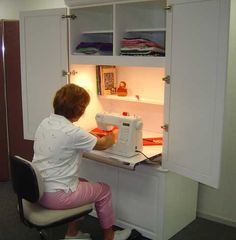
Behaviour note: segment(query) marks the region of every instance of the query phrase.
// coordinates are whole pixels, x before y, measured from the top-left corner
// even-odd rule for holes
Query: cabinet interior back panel
[[[71,69],[75,70],[79,73],[71,78],[71,82],[79,85],[85,88],[90,93],[91,101],[85,113],[85,116],[79,120],[78,124],[86,129],[90,129],[96,127],[95,114],[100,111],[123,113],[121,112],[127,112],[132,115],[138,115],[142,117],[144,125],[144,130],[153,132],[162,133],[161,126],[163,123],[163,104],[152,104],[137,102],[124,101],[104,98],[100,99],[97,94],[96,72],[95,65],[71,65]],[[148,98],[159,100],[163,103],[164,93],[164,84],[162,80],[164,73],[164,69],[160,68],[148,68],[126,67],[117,67],[117,83],[124,80],[127,84],[128,94],[132,96],[137,95]]]
[[[143,2],[117,5],[117,15],[119,15],[123,17],[118,20],[122,21],[118,23],[121,25],[125,25],[127,29],[131,29],[152,28],[164,28],[165,26],[165,13],[163,1],[161,2],[153,1]]]

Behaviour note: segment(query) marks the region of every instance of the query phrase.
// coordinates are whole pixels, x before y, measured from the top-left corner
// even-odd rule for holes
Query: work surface
[[[157,165],[161,165],[161,161],[162,151],[163,146],[161,145],[151,145],[147,146],[143,146],[143,148],[142,153],[138,153],[134,156],[130,157],[126,157],[117,155],[103,151],[93,150],[89,152],[83,153],[83,157],[100,162],[110,165],[119,167],[131,170],[134,170],[136,165],[144,161],[148,161],[148,158],[152,160],[153,161],[158,161]],[[145,138],[162,137],[162,135],[158,133],[147,131],[143,131],[143,138]]]
[[[147,157],[155,161],[160,160],[161,158],[162,150],[162,146],[144,146],[143,149],[143,154],[139,153],[136,155],[132,157],[125,157],[117,155],[116,155],[103,151],[92,150],[91,152],[86,153],[85,152],[83,156],[90,159],[101,162],[111,165],[124,168],[133,170],[137,164],[146,160],[147,160]]]

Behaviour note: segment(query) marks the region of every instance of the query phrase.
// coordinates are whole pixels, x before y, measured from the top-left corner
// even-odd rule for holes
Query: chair
[[[43,188],[42,179],[38,171],[34,167],[32,163],[18,156],[10,156],[11,170],[11,177],[14,190],[17,195],[18,199],[18,209],[21,221],[28,227],[35,228],[39,231],[40,237],[42,240],[46,239],[45,229],[48,228],[61,225],[74,220],[82,217],[89,214],[93,209],[92,204],[87,204],[77,208],[68,209],[64,210],[56,210],[48,209],[43,207],[37,203],[41,196],[43,192]]]

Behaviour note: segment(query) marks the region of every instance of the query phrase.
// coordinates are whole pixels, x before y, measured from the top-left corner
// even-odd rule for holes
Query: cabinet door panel
[[[161,205],[163,196],[163,192],[161,190],[161,179],[156,175],[148,175],[135,171],[131,172],[126,170],[119,170],[119,183],[118,188],[117,211],[117,219],[118,223],[122,225],[134,227],[139,230],[143,232],[147,236],[153,239],[153,237],[160,234],[160,232],[156,233],[162,224],[162,210],[163,206]]]
[[[203,183],[216,187],[218,186],[221,155],[221,144],[223,125],[224,93],[226,76],[226,66],[228,26],[228,1],[215,0],[211,1],[194,1],[189,3],[169,1],[171,3],[173,2],[172,8],[167,14],[168,27],[171,32],[168,36],[169,51],[168,52],[168,67],[167,71],[171,78],[170,86],[166,86],[168,101],[168,110],[169,114],[166,114],[165,122],[169,124],[169,132],[165,136],[165,144],[168,144],[168,149],[164,153],[164,165],[169,169]]]
[[[52,101],[56,90],[66,82],[66,78],[62,76],[62,70],[68,70],[68,64],[67,33],[67,24],[65,19],[62,19],[62,15],[66,13],[66,9],[54,9],[52,10],[46,10],[22,12],[20,16],[20,32],[21,54],[22,91],[23,109],[24,133],[25,139],[33,139],[35,131],[40,121],[52,111]]]

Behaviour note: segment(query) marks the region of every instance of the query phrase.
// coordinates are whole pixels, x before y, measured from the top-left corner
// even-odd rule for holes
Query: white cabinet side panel
[[[167,70],[171,78],[171,82],[167,89],[170,95],[169,101],[169,115],[166,116],[166,121],[169,125],[169,133],[165,135],[165,140],[168,144],[168,152],[164,152],[164,165],[171,170],[178,173],[198,181],[212,186],[217,187],[219,179],[219,174],[221,158],[221,144],[223,124],[224,94],[226,75],[227,30],[228,1],[214,0],[212,1],[198,1],[189,3],[172,5],[172,9],[167,14],[168,25],[171,25],[172,37],[167,43],[171,42],[171,50],[169,53],[169,65]]]
[[[52,10],[46,10],[22,12],[20,16],[20,29],[21,51],[21,62],[22,84],[23,115],[24,127],[24,139],[33,139],[37,127],[41,120],[52,112],[52,104],[55,91],[66,82],[66,78],[62,76],[62,70],[67,70],[68,68],[67,39],[66,20],[61,18],[62,14],[66,14],[66,9],[56,9]]]
[[[137,170],[132,172],[125,170],[119,170],[119,178],[117,206],[117,222],[120,226],[134,228],[141,232],[145,236],[151,239],[160,239],[160,236],[162,236],[162,210],[163,206],[160,204],[164,203],[161,200],[163,196],[163,191],[161,193],[164,174],[151,174],[147,175],[142,173]]]
[[[181,230],[195,219],[196,217],[197,200],[198,184],[197,182],[185,177],[179,175],[172,172],[168,172],[166,176],[165,187],[164,213],[163,227],[164,225],[163,235],[163,239],[168,240],[174,235]]]
[[[117,195],[117,190],[118,168],[101,163],[85,158],[84,157],[80,166],[80,173],[79,171],[80,177],[81,177],[93,182],[102,182],[107,184],[110,186],[112,193],[112,203],[114,215],[116,215]]]

